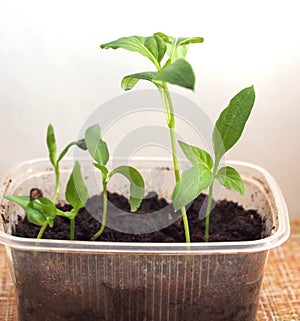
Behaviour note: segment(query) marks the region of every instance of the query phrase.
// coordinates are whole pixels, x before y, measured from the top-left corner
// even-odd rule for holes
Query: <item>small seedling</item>
[[[213,193],[213,187],[215,179],[222,185],[238,192],[242,195],[244,194],[244,185],[241,177],[237,170],[229,166],[219,167],[222,158],[226,152],[234,146],[241,136],[254,104],[255,96],[255,92],[253,87],[248,87],[239,92],[230,102],[227,108],[222,111],[214,127],[212,137],[214,153],[214,160],[208,152],[198,147],[187,144],[181,141],[179,143],[185,155],[193,166],[182,173],[180,179],[174,188],[172,197],[173,201],[174,209],[177,210],[185,206],[195,199],[203,190],[209,189],[206,212],[205,233],[205,241],[209,241],[209,227]]]
[[[72,207],[71,212],[62,212],[65,214],[61,215],[70,219],[70,240],[74,240],[75,232],[75,219],[78,214],[79,210],[84,207],[86,202],[88,198],[88,191],[82,176],[80,165],[78,161],[76,162],[66,187],[65,197],[67,201]]]
[[[21,206],[25,210],[28,221],[41,227],[41,228],[37,237],[39,240],[48,226],[51,228],[54,224],[54,220],[56,216],[63,216],[70,219],[70,239],[73,240],[75,232],[75,218],[77,215],[80,208],[84,207],[88,194],[87,189],[84,183],[81,173],[80,164],[76,162],[66,187],[65,196],[68,202],[72,205],[73,209],[69,212],[62,211],[56,208],[55,203],[56,203],[60,188],[60,170],[59,166],[60,162],[67,153],[70,148],[75,145],[82,149],[86,150],[84,139],[83,139],[69,143],[57,157],[57,148],[53,125],[49,124],[47,130],[47,135],[46,139],[50,161],[54,168],[55,176],[55,188],[52,200],[43,196],[39,189],[36,197],[28,196],[7,196],[4,198],[15,202]]]
[[[166,120],[169,128],[172,152],[175,179],[177,183],[180,178],[180,172],[176,146],[175,129],[175,119],[173,103],[168,87],[168,83],[194,90],[195,83],[195,76],[192,67],[185,59],[188,49],[189,44],[196,43],[203,43],[203,37],[178,38],[174,38],[163,33],[159,32],[149,37],[134,36],[121,38],[117,40],[107,43],[101,45],[101,47],[106,49],[110,48],[114,49],[121,48],[138,53],[146,57],[154,64],[156,71],[149,71],[132,74],[124,77],[121,83],[123,90],[130,90],[137,84],[139,80],[146,80],[151,82],[156,86],[160,93],[165,111]],[[189,227],[185,208],[184,205],[181,209],[185,232],[186,241],[190,243],[190,238]]]
[[[41,228],[36,239],[40,239],[48,226],[52,228],[54,224],[55,217],[60,216],[67,217],[70,221],[70,240],[74,240],[75,230],[75,219],[79,211],[85,204],[88,196],[88,192],[81,174],[80,165],[77,160],[67,184],[65,195],[66,199],[73,208],[69,212],[62,211],[56,208],[54,201],[42,196],[37,198],[32,199],[30,196],[17,196],[13,195],[5,196],[6,199],[14,202],[21,206],[25,210],[28,221],[36,225],[41,226]]]
[[[92,164],[101,171],[102,175],[103,199],[103,209],[101,226],[98,232],[92,236],[92,240],[95,240],[99,238],[105,229],[107,217],[107,203],[108,199],[107,190],[107,186],[112,176],[116,174],[120,174],[124,176],[129,180],[130,184],[130,197],[129,201],[132,213],[134,212],[139,208],[144,196],[144,181],[140,173],[134,168],[130,166],[123,165],[116,168],[111,171],[105,166],[109,160],[109,153],[106,142],[102,140],[100,126],[96,124],[88,128],[85,133],[85,140],[87,148],[90,154],[95,161],[96,162]]]
[[[57,147],[55,135],[53,126],[49,123],[47,130],[47,138],[46,138],[50,161],[54,168],[56,182],[55,183],[55,189],[54,194],[52,200],[55,203],[59,194],[60,184],[60,170],[59,166],[60,162],[67,153],[69,149],[73,146],[77,146],[82,149],[86,150],[84,139],[73,141],[66,146],[59,155],[57,158]]]

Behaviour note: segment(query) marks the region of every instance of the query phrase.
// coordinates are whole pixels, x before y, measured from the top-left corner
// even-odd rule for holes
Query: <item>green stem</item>
[[[184,228],[185,234],[186,243],[190,243],[190,237],[189,224],[186,211],[185,207],[182,207],[181,210],[183,221]]]
[[[209,232],[210,218],[210,214],[212,205],[213,193],[213,183],[209,186],[209,190],[208,199],[206,211],[205,226],[205,242],[208,242],[209,240]]]
[[[176,183],[180,180],[180,175],[179,164],[177,156],[176,140],[175,131],[175,121],[174,110],[170,93],[168,89],[167,84],[163,84],[162,89],[160,86],[159,90],[164,104],[167,123],[168,124],[171,141],[172,154],[174,170],[175,177]],[[184,228],[186,241],[188,243],[190,243],[190,234],[188,220],[186,211],[185,207],[182,207],[181,210]]]
[[[175,132],[174,128],[169,128],[170,137],[171,139],[172,155],[173,161],[174,171],[176,182],[176,183],[179,181],[180,177],[179,164],[178,160],[177,155],[176,141]]]
[[[41,228],[38,234],[37,239],[41,239],[43,235],[43,234],[45,231],[48,225],[48,222],[44,224]]]
[[[55,205],[56,202],[59,194],[60,184],[60,177],[59,164],[58,161],[55,167],[55,175],[56,179],[55,186],[55,192],[52,200]]]
[[[52,201],[53,199],[53,203],[56,203],[59,193],[60,185],[60,175],[59,164],[62,159],[66,154],[71,147],[77,144],[77,141],[73,141],[66,146],[60,154],[58,158],[57,159],[55,166],[54,166],[56,178],[55,188],[55,192]]]
[[[105,182],[103,182],[103,214],[102,218],[101,227],[98,232],[93,235],[91,239],[93,241],[99,238],[103,232],[105,228],[106,224],[107,214],[107,183]]]
[[[217,158],[214,165],[213,172],[214,179],[213,180],[209,187],[208,199],[207,204],[206,212],[205,225],[205,233],[204,238],[205,236],[205,242],[208,242],[209,240],[209,233],[210,217],[212,205],[213,195],[213,190],[214,180],[216,176],[217,171],[219,166],[220,160],[221,159]]]
[[[72,242],[75,238],[75,218],[71,218],[73,219],[70,219],[70,240],[72,240]]]

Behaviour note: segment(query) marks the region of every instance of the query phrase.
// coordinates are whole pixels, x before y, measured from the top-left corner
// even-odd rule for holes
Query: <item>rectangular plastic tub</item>
[[[223,189],[218,189],[218,196],[238,202],[247,209],[256,209],[267,223],[261,239],[257,241],[192,243],[188,246],[184,243],[119,243],[25,239],[12,236],[11,231],[19,215],[25,215],[18,206],[3,199],[3,196],[12,194],[27,195],[32,186],[41,188],[46,196],[52,195],[54,182],[53,170],[47,160],[32,160],[11,169],[1,184],[0,201],[0,242],[5,245],[18,297],[19,321],[80,321],[84,320],[129,321],[255,321],[261,283],[269,250],[283,243],[289,237],[289,222],[287,208],[281,192],[273,177],[265,170],[255,165],[239,162],[226,162],[240,171],[245,184],[245,196],[241,197],[238,193]],[[173,174],[165,160],[140,160],[134,160],[131,164],[140,170],[144,177],[147,191],[154,190],[160,195],[169,199],[174,185]],[[99,178],[92,167],[83,160],[82,166],[90,194],[99,193]],[[72,160],[67,160],[62,163],[62,192],[73,165]],[[127,193],[128,185],[113,181],[109,186],[109,190]]]

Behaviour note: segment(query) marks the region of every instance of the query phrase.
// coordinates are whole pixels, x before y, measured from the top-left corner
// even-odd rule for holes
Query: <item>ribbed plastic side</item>
[[[71,321],[88,320],[123,321],[188,321],[192,320],[199,321],[255,321],[258,297],[268,251],[248,254],[200,255],[104,255],[41,252],[37,253],[13,250],[13,257],[19,297],[19,321]]]
[[[194,243],[189,246],[179,243],[157,243],[159,244],[65,241],[24,239],[11,236],[9,232],[16,222],[17,216],[23,214],[19,207],[3,199],[3,195],[18,193],[24,195],[33,185],[43,189],[46,195],[52,193],[54,179],[52,168],[45,159],[25,163],[9,172],[1,184],[0,197],[0,240],[6,247],[18,294],[19,308],[19,321],[186,321],[254,321],[258,302],[258,296],[268,253],[270,249],[283,243],[289,237],[289,224],[287,208],[283,197],[277,184],[270,174],[259,167],[247,163],[235,162],[230,164],[240,170],[246,186],[246,194],[242,199],[237,193],[229,194],[227,190],[221,190],[221,196],[237,202],[248,208],[257,209],[266,221],[265,238],[254,241],[209,243]],[[144,168],[143,172],[149,191],[154,189],[165,198],[171,195],[173,174],[168,167],[161,167],[160,163],[154,162],[152,167],[145,167],[145,162],[139,161],[131,165],[140,168]],[[97,178],[88,168],[85,175],[91,194],[98,192]],[[69,176],[72,163],[71,159],[62,163],[62,192]],[[129,187],[118,183],[113,186],[117,191],[126,193]]]

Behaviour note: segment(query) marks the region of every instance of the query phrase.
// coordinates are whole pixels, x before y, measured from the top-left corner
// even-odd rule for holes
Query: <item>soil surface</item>
[[[139,210],[135,213],[130,213],[130,208],[128,200],[123,196],[113,193],[109,193],[108,217],[111,221],[123,218],[126,232],[130,227],[126,228],[126,217],[132,217],[132,215],[148,215],[149,219],[146,224],[150,224],[154,231],[150,233],[137,234],[120,232],[106,227],[103,233],[97,241],[139,242],[185,242],[185,237],[182,219],[180,213],[171,214],[170,207],[165,199],[159,197],[154,193],[145,198]],[[220,242],[221,241],[231,241],[254,240],[261,238],[264,223],[261,219],[258,213],[254,210],[245,210],[240,206],[233,202],[224,200],[214,204],[210,219],[210,241]],[[92,197],[88,200],[86,208],[81,209],[76,218],[75,237],[76,240],[90,240],[93,235],[100,229],[102,208],[102,195]],[[200,242],[204,241],[204,233],[205,219],[202,214],[205,209],[205,201],[206,195],[201,194],[191,205],[187,211],[191,237],[191,242]],[[70,224],[68,219],[61,217],[57,217],[53,228],[47,228],[43,236],[46,239],[55,239],[68,240],[70,235],[69,228]],[[14,232],[15,236],[30,238],[35,238],[38,234],[40,227],[33,225],[25,218],[18,223]],[[167,215],[172,223],[163,229],[155,228],[156,221],[150,213],[163,210],[169,208]],[[70,206],[61,202],[57,206],[64,210],[71,210]],[[98,214],[92,216],[90,212]],[[125,213],[117,210],[122,209]],[[98,221],[93,217],[98,217]]]

